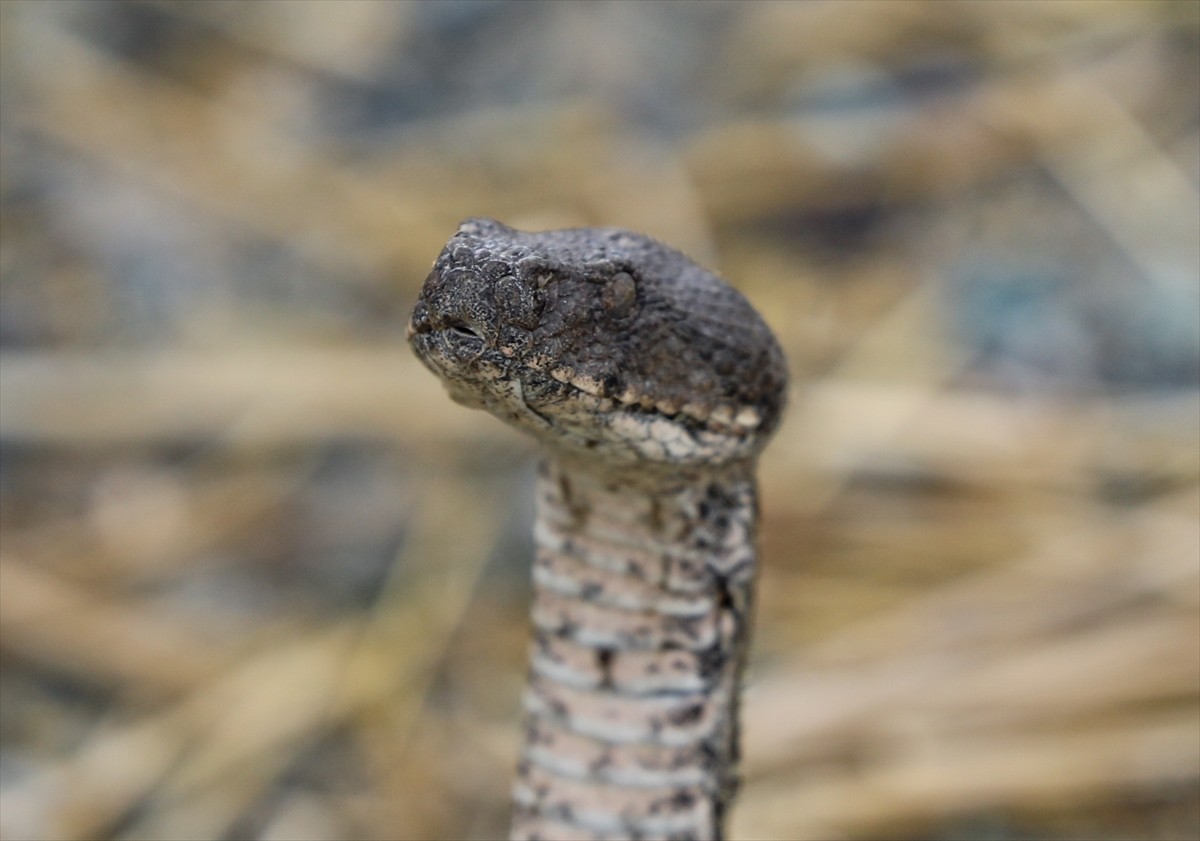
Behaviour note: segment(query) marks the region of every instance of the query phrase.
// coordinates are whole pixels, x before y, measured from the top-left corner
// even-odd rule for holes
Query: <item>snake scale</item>
[[[741,294],[679,252],[648,237],[620,229],[575,229],[523,233],[490,219],[469,219],[449,239],[425,282],[407,328],[412,347],[458,402],[490,413],[541,440],[545,454],[538,476],[530,671],[525,699],[525,736],[513,792],[513,840],[720,839],[738,783],[738,696],[751,619],[756,561],[756,460],[780,420],[788,379],[783,353],[768,327]]]

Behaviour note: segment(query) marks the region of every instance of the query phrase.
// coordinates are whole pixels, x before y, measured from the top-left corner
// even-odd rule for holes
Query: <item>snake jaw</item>
[[[735,425],[730,411],[711,413],[717,416],[704,423],[683,412],[668,414],[653,406],[645,408],[639,400],[626,403],[596,393],[595,382],[584,383],[592,388],[582,388],[562,371],[546,373],[522,364],[494,351],[476,355],[465,363],[441,353],[436,342],[420,341],[413,342],[418,355],[443,381],[452,399],[463,406],[484,409],[507,423],[540,438],[555,451],[567,451],[616,464],[718,464],[752,456],[759,447],[752,430]]]

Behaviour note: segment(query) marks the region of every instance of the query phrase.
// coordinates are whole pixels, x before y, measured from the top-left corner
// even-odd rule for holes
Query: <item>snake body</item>
[[[738,697],[752,611],[757,513],[755,463],[781,418],[788,375],[783,355],[770,330],[741,294],[675,250],[645,236],[618,229],[576,229],[527,233],[488,219],[471,219],[447,243],[423,286],[407,331],[414,350],[461,404],[482,408],[540,439],[547,453],[539,472],[535,539],[533,627],[524,742],[513,792],[512,838],[551,841],[614,839],[721,839],[738,780]]]

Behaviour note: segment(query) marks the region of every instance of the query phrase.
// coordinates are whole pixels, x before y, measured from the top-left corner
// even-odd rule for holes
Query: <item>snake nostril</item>
[[[447,324],[447,329],[454,334],[462,338],[471,339],[479,341],[483,340],[482,335],[475,329],[469,325],[461,322],[454,321]]]

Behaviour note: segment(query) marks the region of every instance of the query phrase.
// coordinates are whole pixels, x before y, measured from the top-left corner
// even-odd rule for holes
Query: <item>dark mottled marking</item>
[[[735,600],[726,580],[720,577],[716,579],[717,591],[717,605],[719,610],[736,610]]]
[[[725,509],[732,507],[736,504],[735,498],[720,485],[715,483],[710,483],[706,489],[706,497],[716,506]]]
[[[573,639],[578,629],[578,624],[564,618],[560,618],[560,623],[553,629],[552,633],[556,636],[563,639]]]
[[[615,653],[612,648],[603,647],[596,649],[596,662],[601,674],[600,688],[609,689],[614,687],[612,672],[612,666]]]
[[[693,641],[699,639],[708,622],[707,617],[685,617],[669,616],[664,618],[663,623],[664,631],[677,633]]]
[[[590,507],[585,500],[575,498],[571,484],[565,473],[561,472],[558,475],[558,481],[561,497],[572,518],[572,526],[579,531],[584,528],[590,515]]]
[[[527,738],[531,744],[537,744],[552,745],[555,741],[555,736],[552,731],[547,730],[541,727],[537,719],[531,719],[527,729]]]
[[[671,711],[668,715],[668,719],[673,725],[682,726],[695,723],[702,718],[704,711],[704,706],[701,704],[696,704]]]
[[[535,632],[535,642],[541,655],[553,662],[562,663],[563,659],[554,649],[545,633],[539,630]]]
[[[733,615],[738,633],[742,633],[748,617],[745,614],[749,606],[748,601],[750,593],[749,585],[745,583],[741,584],[732,583],[728,577],[717,577],[718,596],[717,605],[719,610]]]
[[[613,765],[613,758],[611,749],[607,749],[589,764],[589,771],[592,776],[599,776],[601,772],[606,770]]]
[[[685,751],[680,751],[675,754],[668,766],[670,770],[676,770],[686,767],[690,767],[696,764],[698,759],[703,758],[700,750],[696,748],[692,748]]]
[[[665,525],[662,512],[661,501],[655,496],[650,498],[650,507],[648,517],[648,522],[652,530],[656,532],[661,532]]]
[[[671,804],[673,808],[680,810],[686,809],[694,805],[696,799],[694,794],[686,790],[679,790],[671,799]]]
[[[720,641],[711,646],[697,652],[698,671],[700,676],[706,683],[710,683],[722,673],[729,658]]]

